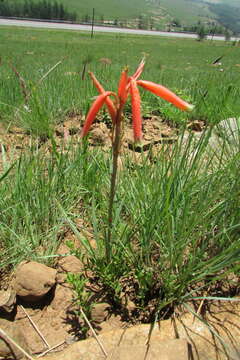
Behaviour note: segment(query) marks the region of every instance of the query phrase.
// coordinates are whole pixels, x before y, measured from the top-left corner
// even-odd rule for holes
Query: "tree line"
[[[56,1],[53,2],[48,0],[43,0],[36,2],[30,0],[26,0],[23,2],[15,3],[17,2],[11,2],[3,0],[0,0],[0,16],[15,17],[33,18],[37,19],[56,20],[60,20],[77,21],[77,14],[74,12],[70,12],[65,8],[63,4]]]

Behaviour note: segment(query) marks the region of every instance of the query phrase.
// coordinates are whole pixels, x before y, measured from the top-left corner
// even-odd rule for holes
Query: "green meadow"
[[[239,289],[229,280],[239,276],[240,235],[239,160],[239,139],[233,142],[224,141],[219,149],[218,162],[207,146],[212,130],[221,120],[240,116],[240,47],[230,42],[203,41],[114,34],[95,34],[91,40],[90,33],[1,27],[0,110],[1,124],[4,130],[1,135],[1,160],[2,166],[0,194],[1,211],[0,218],[0,275],[10,271],[22,260],[31,259],[54,266],[56,262],[56,250],[64,238],[63,234],[67,227],[78,238],[83,247],[77,248],[69,244],[69,251],[80,257],[113,302],[120,306],[120,297],[127,280],[134,290],[131,299],[141,312],[152,303],[154,310],[145,317],[146,321],[152,320],[180,303],[185,303],[197,295],[203,295],[208,288],[208,295],[215,297],[234,296]],[[87,141],[79,141],[78,146],[69,143],[67,149],[56,145],[53,129],[75,114],[84,117],[97,93],[88,77],[87,71],[93,71],[106,90],[116,91],[120,72],[126,64],[132,74],[144,55],[146,59],[146,67],[141,78],[163,84],[194,105],[194,111],[188,114],[182,113],[152,94],[141,91],[143,116],[151,118],[153,113],[178,130],[180,140],[182,132],[192,120],[202,120],[206,126],[195,150],[193,159],[191,137],[184,147],[182,141],[172,145],[170,154],[166,157],[165,146],[155,156],[154,161],[146,161],[144,153],[140,164],[126,157],[124,169],[120,172],[114,206],[113,230],[109,263],[105,257],[107,220],[111,166],[111,151],[103,152],[100,147],[90,147]],[[30,140],[29,150],[12,157],[4,145],[5,138],[13,126],[23,129]],[[87,279],[82,275],[69,277],[77,292],[80,303],[84,306],[88,303],[83,287]],[[46,154],[38,146],[40,139],[47,139],[53,149]],[[126,121],[131,122],[131,106],[126,104]],[[93,247],[85,233],[89,231],[97,244]],[[76,225],[78,219],[84,220],[81,228]],[[220,57],[220,65],[211,64]]]
[[[239,85],[239,60],[240,48],[226,42],[199,42],[191,40],[185,40],[135,36],[95,34],[93,39],[86,33],[46,30],[7,29],[1,28],[1,49],[2,69],[1,80],[3,85],[0,89],[0,100],[2,104],[2,121],[15,121],[12,115],[15,107],[19,106],[22,101],[22,94],[17,77],[8,64],[12,64],[25,80],[28,87],[33,87],[58,61],[62,62],[33,93],[39,99],[38,110],[39,114],[35,114],[35,123],[42,112],[47,120],[47,125],[57,122],[63,118],[67,112],[75,110],[85,112],[95,92],[87,76],[82,80],[83,66],[87,63],[86,70],[94,71],[96,75],[103,83],[106,89],[116,89],[119,74],[123,66],[128,65],[132,72],[142,57],[146,56],[147,62],[144,74],[146,79],[161,83],[170,88],[184,93],[189,96],[196,105],[196,116],[212,121],[216,121],[233,116],[238,111]],[[144,105],[154,108],[159,106],[159,101],[149,95],[144,95]],[[211,63],[222,55],[222,66],[212,66]],[[103,58],[110,59],[111,65],[104,64]],[[31,127],[31,120],[27,114],[28,121]],[[22,114],[23,122],[26,115]]]

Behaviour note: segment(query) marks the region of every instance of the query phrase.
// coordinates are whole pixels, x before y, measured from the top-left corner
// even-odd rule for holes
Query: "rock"
[[[240,129],[240,117],[239,119],[235,118],[230,118],[228,119],[222,120],[217,126],[216,124],[216,129],[219,133],[219,136],[226,137],[226,136],[231,137],[239,133]]]
[[[146,345],[130,346],[120,346],[115,349],[106,359],[119,360],[131,360],[135,359],[140,360],[190,360],[190,347],[186,340],[182,339],[172,339],[174,340],[169,340],[165,342],[160,342],[157,344],[153,344],[148,347]]]
[[[80,307],[73,304],[73,293],[70,288],[57,284],[53,296],[51,303],[47,306],[45,306],[43,311],[40,311],[38,306],[27,307],[26,310],[31,319],[34,321],[38,328],[44,336],[48,343],[52,346],[63,341],[68,338],[70,334],[74,335],[74,334],[78,335],[81,328],[79,324],[78,317],[76,314]],[[15,319],[19,327],[24,333],[28,347],[32,353],[40,353],[46,350],[46,346],[33,327],[29,320],[20,306],[17,306],[17,313]]]
[[[188,312],[179,318],[175,318],[159,322],[152,330],[149,343],[154,355],[156,347],[157,346],[158,351],[170,341],[176,339],[181,339],[188,343],[192,346],[192,354],[189,354],[189,359],[194,360],[226,360],[231,358],[231,360],[239,360],[239,340],[240,336],[239,319],[240,304],[222,304],[212,308],[211,314],[206,315],[203,322]],[[122,347],[129,347],[128,348],[145,346],[150,334],[151,325],[138,325],[133,327],[125,329],[117,329],[98,335],[99,339],[103,345],[108,355]],[[83,341],[79,341],[71,345],[61,353],[61,357],[59,354],[52,354],[41,359],[52,360],[77,360],[81,359],[88,360],[100,360],[105,358],[98,344],[93,337]],[[185,356],[187,351],[185,345],[181,345],[181,351],[173,353],[173,349],[168,344],[168,356],[176,356],[163,359],[166,360],[181,360],[181,356]],[[132,359],[139,359],[135,355]],[[225,344],[225,349],[222,345]],[[160,356],[158,359],[162,360]]]
[[[59,284],[63,284],[67,282],[67,274],[63,273],[57,273],[56,278],[56,282]]]
[[[63,257],[71,255],[70,254],[70,250],[69,245],[68,247],[65,243],[61,243],[56,253],[58,254],[56,255],[60,255],[63,256]]]
[[[109,313],[105,321],[101,322],[100,324],[96,323],[95,323],[97,326],[98,334],[102,334],[107,332],[110,331],[118,329],[122,329],[126,327],[126,323],[123,322],[121,315],[117,314],[115,314]]]
[[[175,359],[184,360],[188,360],[192,359],[192,349],[190,344],[184,339],[175,339],[171,340],[168,340],[168,341],[151,344],[150,345],[147,360],[177,360]]]
[[[73,293],[71,289],[67,287],[57,284],[56,287],[53,300],[52,299],[51,306],[50,304],[51,309],[55,310],[59,312],[62,309],[66,309],[72,304],[73,300]]]
[[[229,143],[239,143],[240,131],[240,117],[239,119],[235,118],[230,118],[228,119],[222,120],[219,124],[215,126],[215,131],[220,137],[224,139]]]
[[[13,287],[19,297],[26,301],[35,302],[39,300],[55,285],[56,279],[56,275],[57,271],[43,264],[38,263],[33,261],[34,262],[24,262],[20,264],[17,268],[15,272],[15,279],[13,283]]]
[[[58,263],[59,266],[62,271],[66,272],[75,273],[73,274],[81,273],[83,269],[83,264],[77,257],[73,255],[69,255],[60,259]]]
[[[215,131],[212,131],[212,133],[196,132],[190,132],[186,131],[179,137],[177,145],[181,148],[181,152],[191,165],[193,160],[196,156],[199,156],[199,161],[203,162],[201,166],[204,172],[207,166],[209,171],[213,168],[218,168],[219,164],[223,164],[228,158],[229,152],[224,150],[226,145],[223,139],[217,135]]]
[[[28,351],[25,339],[23,334],[15,323],[8,321],[4,319],[0,319],[0,329],[2,330],[26,351]],[[7,341],[6,341],[1,338],[1,333],[0,335],[0,358],[4,358],[9,360],[14,359],[22,359],[24,356],[21,351],[16,348],[16,347],[10,344],[8,345]]]
[[[214,151],[216,158],[221,158],[223,162],[227,161],[233,156],[239,152],[240,134],[240,119],[234,118],[230,118],[222,121],[214,127],[208,142],[208,149]]]
[[[0,293],[0,308],[9,313],[13,311],[14,308],[16,303],[16,292],[12,289],[10,288],[6,290],[1,290]]]
[[[95,322],[100,323],[106,320],[106,319],[108,315],[108,310],[110,307],[111,306],[107,303],[100,303],[95,305],[94,305],[91,310],[91,320]]]

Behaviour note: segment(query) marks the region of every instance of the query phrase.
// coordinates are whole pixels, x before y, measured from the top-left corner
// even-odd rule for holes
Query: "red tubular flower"
[[[109,95],[113,95],[113,93],[109,91],[107,92],[105,92],[99,95],[95,101],[93,103],[86,117],[84,125],[82,129],[80,137],[82,138],[87,135],[94,120],[97,114],[106,101],[106,100]]]
[[[115,123],[116,115],[116,108],[112,101],[108,96],[105,101],[109,113],[113,122],[114,123]],[[102,94],[106,92],[100,83],[96,78],[92,72],[89,72],[89,74],[95,86],[100,94]]]
[[[181,99],[175,94],[164,86],[154,83],[150,81],[138,80],[137,83],[139,85],[145,89],[148,90],[158,96],[171,103],[178,108],[185,111],[188,110],[192,110],[194,106],[188,103]]]
[[[127,88],[128,78],[128,68],[125,68],[122,72],[120,78],[118,90],[118,96],[122,105],[123,104],[126,102],[128,94]]]
[[[182,110],[192,110],[194,106],[181,99],[175,94],[164,86],[154,83],[150,81],[138,80],[145,66],[145,62],[143,58],[137,69],[132,77],[128,77],[128,68],[124,69],[121,74],[118,89],[118,94],[110,92],[106,92],[92,72],[88,72],[91,78],[98,91],[100,94],[91,107],[87,116],[81,133],[81,137],[84,137],[88,132],[98,112],[104,104],[106,104],[114,125],[118,122],[122,121],[123,115],[123,108],[127,100],[129,92],[131,96],[132,111],[132,115],[134,138],[136,142],[140,142],[142,139],[142,129],[141,106],[141,102],[138,85],[171,103]],[[109,96],[114,95],[117,100],[115,105]]]
[[[135,142],[140,142],[142,139],[142,127],[141,108],[141,101],[139,91],[137,87],[137,83],[135,79],[131,78],[130,83],[131,105],[132,103],[132,114],[133,126],[134,138]]]

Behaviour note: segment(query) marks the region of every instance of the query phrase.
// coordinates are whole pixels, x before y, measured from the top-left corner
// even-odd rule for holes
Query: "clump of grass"
[[[126,69],[122,74],[119,87],[119,107],[113,115],[113,123],[116,128],[113,143],[113,165],[109,206],[104,209],[104,201],[94,207],[94,221],[98,236],[102,251],[90,255],[89,262],[98,282],[118,306],[124,306],[123,296],[127,305],[129,299],[136,304],[135,315],[147,321],[167,308],[171,308],[176,304],[191,298],[192,294],[210,287],[218,281],[224,280],[229,272],[237,271],[238,267],[237,263],[239,254],[239,222],[229,221],[225,206],[229,205],[229,191],[233,194],[238,187],[239,179],[235,179],[233,189],[232,182],[224,180],[236,174],[239,158],[235,156],[225,165],[214,157],[209,156],[208,140],[212,133],[206,133],[193,151],[191,139],[182,147],[181,140],[172,150],[167,157],[165,151],[160,152],[153,166],[144,161],[141,167],[136,166],[134,172],[128,171],[122,175],[120,194],[115,191],[118,155],[120,146],[121,118],[118,111],[126,101],[128,81]],[[135,86],[138,83],[147,87],[148,82],[138,81],[133,77],[130,81],[135,139],[141,142],[141,128],[139,108],[140,98]],[[101,95],[96,99],[88,114],[82,132],[82,137],[88,132],[97,112],[112,93],[105,92],[95,78],[93,79]],[[104,218],[108,234],[102,232],[101,225]],[[187,109],[190,105],[177,99],[180,105]],[[157,94],[158,85],[149,84]],[[113,111],[113,103],[108,102],[109,112]],[[235,204],[231,209],[235,213]],[[224,144],[222,151],[227,151]],[[144,310],[147,314],[143,315]]]
[[[153,320],[157,313],[159,317],[167,310],[167,314],[177,304],[187,301],[193,297],[207,291],[209,295],[227,295],[219,292],[219,284],[227,283],[229,274],[239,275],[240,238],[239,233],[240,225],[238,215],[240,206],[239,199],[239,179],[237,175],[239,163],[239,154],[231,158],[227,164],[215,164],[216,159],[209,157],[207,144],[210,134],[206,133],[195,149],[195,156],[189,164],[192,149],[190,139],[183,152],[179,145],[175,146],[169,159],[162,150],[155,160],[154,166],[143,162],[141,166],[135,165],[134,169],[125,169],[121,176],[115,202],[116,210],[113,220],[113,229],[110,261],[106,261],[103,249],[105,236],[103,219],[107,216],[107,201],[102,198],[100,204],[95,198],[89,210],[94,216],[94,227],[97,234],[97,250],[89,253],[89,265],[94,274],[93,281],[98,283],[114,303],[124,309],[129,299],[137,305],[132,316],[145,321]]]
[[[55,252],[61,240],[61,233],[65,225],[65,221],[58,207],[59,202],[67,212],[79,205],[84,197],[87,204],[91,199],[91,191],[95,192],[93,187],[95,187],[93,174],[99,173],[99,166],[102,161],[97,153],[92,156],[82,149],[74,149],[73,145],[69,145],[69,149],[63,152],[60,150],[54,150],[54,143],[53,149],[48,155],[44,155],[41,151],[32,149],[32,152],[24,154],[14,164],[14,169],[11,170],[10,165],[4,165],[9,168],[3,173],[7,175],[2,182],[1,191],[1,210],[0,223],[1,245],[0,267],[4,268],[8,265],[14,265],[25,259],[33,259],[45,262],[51,262],[52,256]]]

